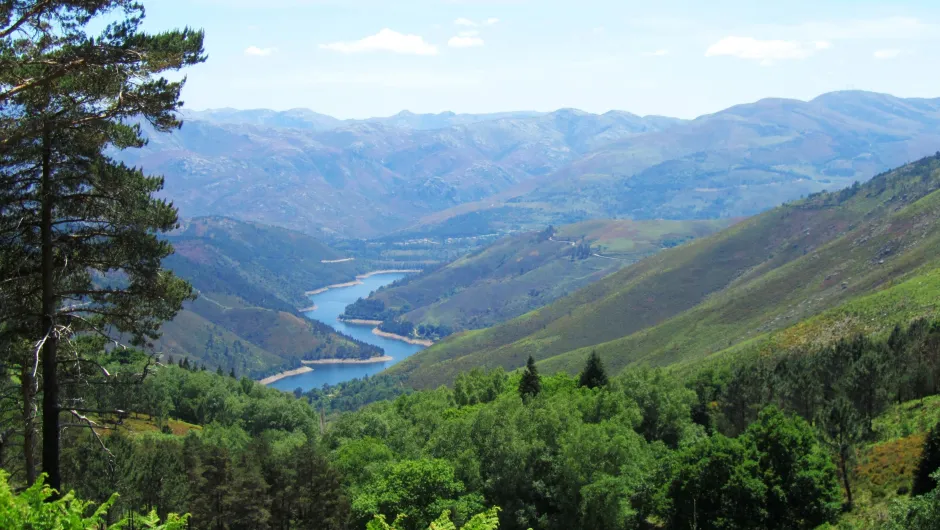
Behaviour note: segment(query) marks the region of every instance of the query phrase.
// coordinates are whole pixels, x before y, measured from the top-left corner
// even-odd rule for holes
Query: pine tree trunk
[[[36,406],[36,391],[35,380],[29,362],[24,359],[21,376],[21,387],[23,403],[23,447],[26,481],[27,485],[31,486],[37,478],[37,470],[35,456],[37,441],[35,421],[37,413]]]
[[[846,455],[846,449],[840,450],[840,466],[842,471],[843,483],[847,498],[848,511],[852,511],[854,505],[852,492],[850,483],[848,465]]]
[[[41,228],[42,323],[42,336],[44,341],[41,351],[41,359],[43,376],[42,423],[43,432],[42,447],[42,462],[43,470],[47,475],[47,484],[58,492],[61,488],[61,479],[59,465],[59,418],[57,368],[57,353],[58,339],[55,328],[56,299],[54,288],[53,235],[52,219],[54,196],[51,169],[52,160],[51,129],[47,123],[43,134],[42,173],[41,189],[42,199]]]

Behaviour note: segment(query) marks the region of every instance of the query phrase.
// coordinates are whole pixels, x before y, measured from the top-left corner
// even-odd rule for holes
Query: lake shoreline
[[[379,320],[354,319],[350,319],[339,317],[338,316],[337,320],[344,323],[348,324],[368,326],[377,326],[383,323],[383,321]]]
[[[408,343],[408,344],[417,345],[428,347],[432,346],[434,342],[427,339],[415,339],[383,331],[377,327],[372,330],[372,334],[390,339],[397,340]]]
[[[348,359],[318,359],[295,364],[307,369],[297,375],[279,374],[279,378],[268,386],[289,393],[300,387],[305,391],[322,388],[326,385],[337,385],[345,382],[374,376],[422,350],[425,346],[414,344],[405,337],[388,338],[372,333],[378,322],[354,323],[340,319],[348,305],[402,278],[408,274],[374,270],[370,273],[358,275],[354,282],[344,281],[340,284],[346,287],[329,286],[329,293],[325,287],[312,292],[324,293],[309,297],[308,305],[317,305],[317,310],[304,312],[305,317],[318,320],[338,332],[383,349],[385,355],[368,359],[358,359],[356,355]],[[337,280],[350,277],[343,273]],[[405,270],[405,266],[395,270]]]
[[[375,275],[386,274],[403,274],[418,273],[423,271],[420,269],[391,269],[385,270],[374,271],[356,276],[356,279],[361,280]]]
[[[265,378],[258,381],[261,385],[269,385],[273,383],[292,376],[299,375],[313,371],[313,369],[308,366],[302,366],[302,367],[282,372]]]
[[[421,269],[391,269],[387,270],[382,270],[374,271],[358,275],[355,276],[355,280],[331,285],[305,292],[305,296],[312,296],[324,293],[332,289],[356,286],[362,284],[362,280],[376,275],[387,274],[406,274],[423,272]]]
[[[346,282],[342,283],[329,285],[325,287],[305,292],[305,296],[311,296],[324,293],[332,289],[338,288],[349,287],[362,284],[361,281],[356,280],[354,281]]]
[[[319,365],[342,364],[367,364],[388,362],[395,359],[393,357],[386,355],[375,357],[365,359],[329,359],[307,360],[301,360],[301,363],[305,365]]]

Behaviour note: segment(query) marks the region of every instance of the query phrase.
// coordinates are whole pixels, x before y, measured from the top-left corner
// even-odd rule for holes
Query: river
[[[372,291],[406,276],[400,273],[390,273],[370,276],[362,279],[361,284],[333,289],[308,297],[317,309],[306,313],[308,317],[326,323],[341,333],[351,336],[361,341],[376,345],[384,349],[386,355],[393,357],[392,361],[366,364],[340,364],[312,365],[313,371],[285,378],[268,385],[286,391],[291,391],[299,387],[305,391],[321,387],[325,384],[331,385],[377,373],[425,348],[424,347],[378,336],[372,333],[373,325],[355,325],[342,322],[336,318],[344,312],[345,307],[359,298],[366,298]]]

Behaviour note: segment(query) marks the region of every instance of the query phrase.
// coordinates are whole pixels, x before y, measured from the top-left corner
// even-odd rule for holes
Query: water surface
[[[359,298],[366,298],[372,291],[406,276],[400,273],[376,274],[363,279],[361,284],[348,287],[337,288],[309,297],[317,309],[306,313],[308,317],[321,321],[331,326],[339,332],[353,337],[364,342],[376,345],[384,349],[386,355],[393,357],[393,360],[381,363],[353,364],[311,365],[314,371],[282,379],[269,385],[284,391],[292,391],[298,387],[307,390],[321,387],[325,384],[331,385],[377,373],[425,348],[424,347],[378,336],[371,333],[374,326],[354,325],[338,321],[337,317],[344,312],[345,308]]]

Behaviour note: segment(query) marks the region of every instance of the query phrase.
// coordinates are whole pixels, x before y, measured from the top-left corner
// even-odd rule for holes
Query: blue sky
[[[209,62],[189,70],[184,97],[189,108],[307,108],[346,119],[390,115],[405,109],[415,112],[487,112],[511,110],[552,110],[569,106],[597,113],[613,109],[690,118],[765,97],[809,98],[832,90],[863,89],[910,97],[940,97],[940,3],[935,0],[789,0],[687,0],[683,1],[577,0],[163,0],[146,2],[148,27],[153,30],[187,25],[206,29]]]

